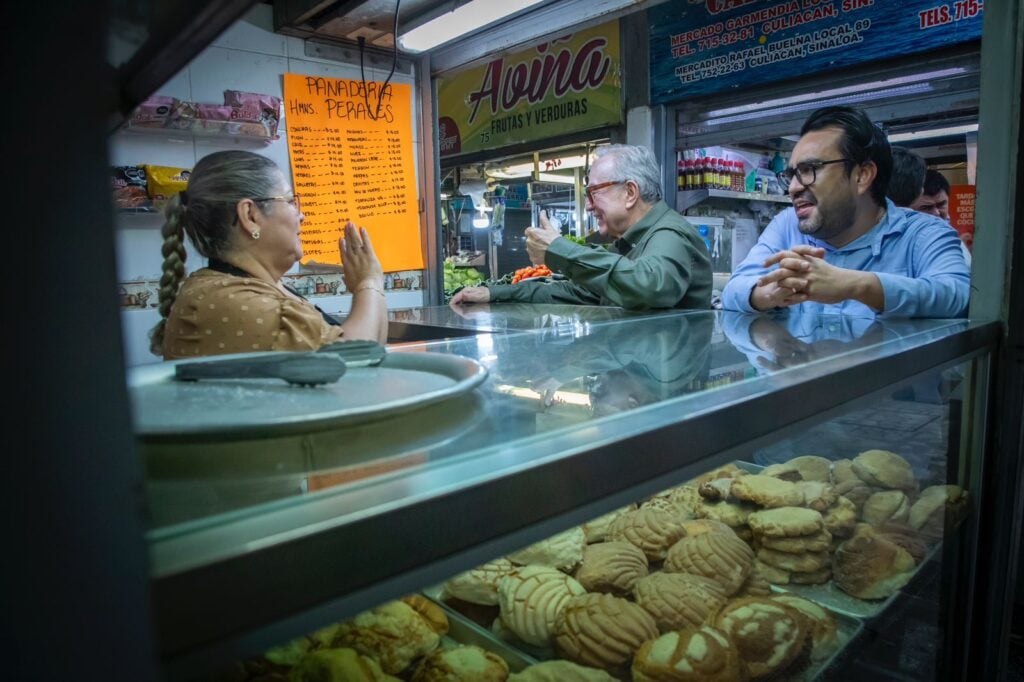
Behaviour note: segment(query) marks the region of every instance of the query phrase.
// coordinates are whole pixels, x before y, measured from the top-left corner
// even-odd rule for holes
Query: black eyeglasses
[[[811,187],[816,181],[816,173],[826,165],[852,161],[849,159],[843,158],[827,161],[807,161],[798,163],[795,168],[787,168],[777,173],[778,180],[782,183],[784,188],[788,188],[794,176],[804,187]]]
[[[283,201],[291,204],[295,207],[297,211],[301,213],[300,195],[294,193],[291,197],[285,196],[261,197],[253,197],[252,200],[257,202],[274,201]]]

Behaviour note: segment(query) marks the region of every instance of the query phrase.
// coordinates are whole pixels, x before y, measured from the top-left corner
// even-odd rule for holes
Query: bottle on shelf
[[[677,190],[686,190],[686,163],[683,152],[677,152]]]

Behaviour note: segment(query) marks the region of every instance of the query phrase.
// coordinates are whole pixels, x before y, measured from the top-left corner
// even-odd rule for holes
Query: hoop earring
[[[258,240],[260,237],[260,232],[258,228],[251,233],[251,235],[254,240]]]

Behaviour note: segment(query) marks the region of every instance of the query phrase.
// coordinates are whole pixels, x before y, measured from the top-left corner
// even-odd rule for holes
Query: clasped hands
[[[750,294],[750,303],[757,310],[766,310],[778,307],[786,307],[810,301],[826,304],[836,303],[849,299],[856,299],[868,303],[862,296],[871,285],[870,278],[877,282],[877,278],[872,274],[833,266],[824,260],[825,249],[808,245],[798,245],[774,254],[763,262],[764,267],[779,266],[760,278]]]

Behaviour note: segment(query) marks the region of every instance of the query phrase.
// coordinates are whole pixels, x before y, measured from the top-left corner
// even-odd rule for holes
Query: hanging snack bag
[[[176,98],[163,96],[151,96],[142,102],[133,112],[129,121],[129,127],[162,128],[166,126],[178,101]]]
[[[210,134],[238,134],[238,125],[232,125],[232,108],[228,106],[209,104],[196,104],[197,119],[196,130]]]
[[[135,166],[118,166],[112,168],[111,181],[115,209],[144,209],[151,207],[151,202],[147,194],[147,180],[146,173],[143,167]]]
[[[238,121],[243,125],[240,134],[254,135],[262,137],[272,138],[276,137],[280,116],[281,98],[271,95],[231,90],[225,90],[224,95],[224,104],[233,108],[232,119]]]
[[[190,173],[190,169],[149,165],[144,166],[147,178],[148,194],[155,208],[162,209],[173,195],[186,189]]]

